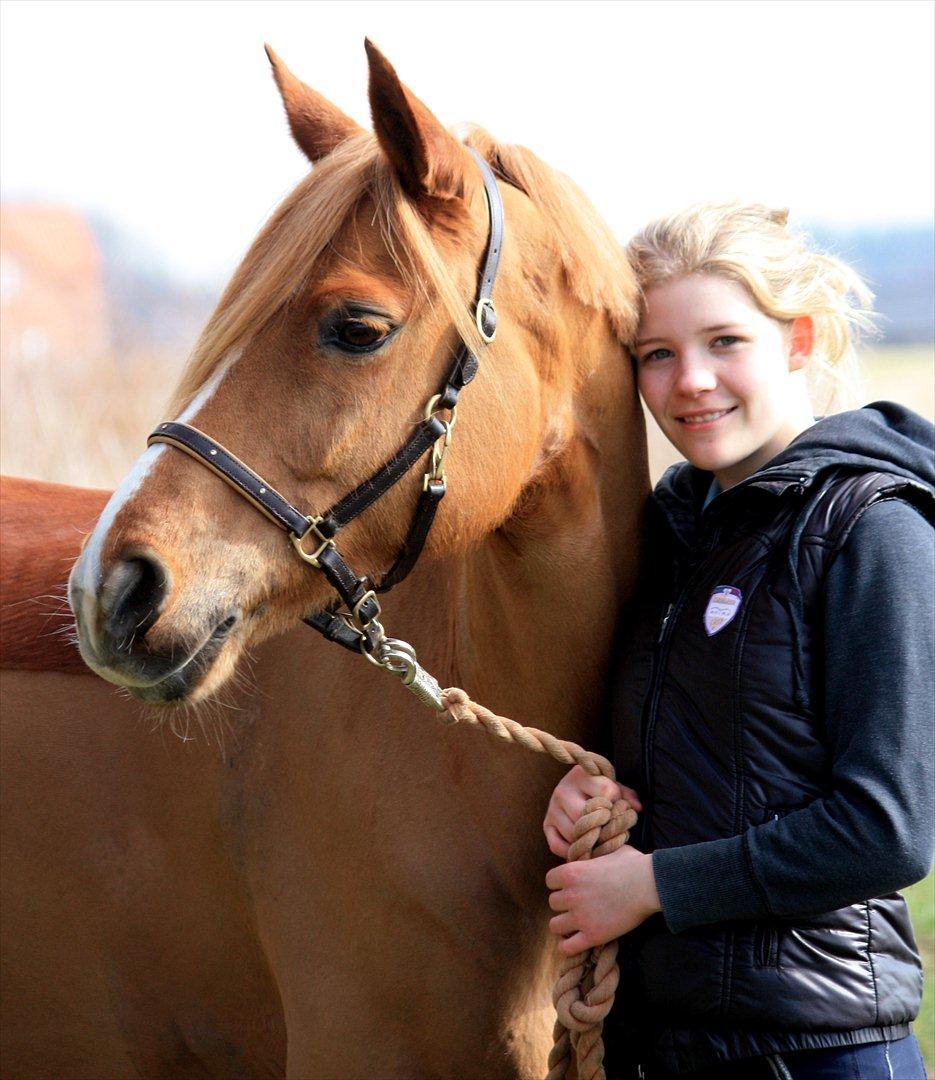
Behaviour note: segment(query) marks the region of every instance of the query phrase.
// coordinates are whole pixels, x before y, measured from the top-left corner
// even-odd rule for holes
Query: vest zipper
[[[650,839],[653,813],[653,801],[651,797],[651,778],[653,771],[653,738],[657,711],[662,685],[669,644],[677,616],[696,579],[704,570],[705,560],[715,547],[722,530],[718,526],[713,531],[693,571],[673,601],[669,603],[662,620],[656,642],[650,678],[650,688],[643,714],[643,785],[649,802],[643,816],[640,834],[645,846]]]
[[[754,964],[756,968],[778,967],[778,932],[776,927],[770,924],[756,923],[754,934]]]

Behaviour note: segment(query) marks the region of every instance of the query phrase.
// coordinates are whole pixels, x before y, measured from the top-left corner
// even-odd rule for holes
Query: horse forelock
[[[373,201],[373,223],[403,280],[431,303],[442,306],[460,336],[473,349],[483,348],[470,311],[470,300],[450,269],[450,258],[441,251],[429,224],[404,192],[372,133],[363,133],[347,140],[313,169],[283,201],[260,232],[234,274],[194,349],[173,399],[176,412],[186,407],[232,350],[245,347],[308,281],[316,263],[366,196]],[[478,126],[467,126],[461,131],[463,145],[477,149],[502,181],[524,192],[542,214],[570,293],[584,305],[605,312],[616,336],[624,343],[631,337],[637,318],[638,288],[623,247],[575,183],[524,147],[500,143]]]

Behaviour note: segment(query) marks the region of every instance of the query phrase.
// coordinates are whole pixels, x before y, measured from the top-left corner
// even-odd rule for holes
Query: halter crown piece
[[[439,391],[426,403],[423,418],[399,450],[370,477],[319,516],[304,515],[248,466],[215,440],[191,425],[175,421],[161,423],[149,437],[148,444],[165,443],[179,449],[206,466],[287,534],[299,556],[310,566],[323,572],[340,597],[333,606],[307,616],[303,621],[339,645],[362,654],[374,664],[397,675],[424,704],[441,711],[443,707],[439,683],[419,665],[412,645],[387,636],[378,618],[382,611],[377,596],[405,579],[416,564],[447,488],[444,463],[456,419],[456,406],[461,390],[477,373],[478,359],[461,339],[452,368]],[[431,449],[431,460],[407,535],[399,554],[379,584],[372,585],[366,576],[356,576],[334,544],[337,533],[396,484]],[[494,341],[498,320],[492,296],[502,246],[504,211],[496,180],[487,162],[472,148],[468,147],[482,173],[489,219],[488,239],[475,302],[475,323],[485,343]],[[445,411],[451,415],[447,421],[437,415]]]

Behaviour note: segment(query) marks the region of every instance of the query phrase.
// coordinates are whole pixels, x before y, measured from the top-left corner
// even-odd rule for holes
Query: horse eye
[[[335,337],[338,344],[355,349],[365,349],[373,347],[387,335],[385,330],[368,322],[358,319],[350,319],[341,323],[336,329]]]
[[[348,359],[358,355],[362,360],[369,354],[377,352],[395,333],[398,327],[390,317],[382,312],[351,305],[347,305],[337,309],[325,318],[319,327],[319,341],[324,347],[339,350]]]

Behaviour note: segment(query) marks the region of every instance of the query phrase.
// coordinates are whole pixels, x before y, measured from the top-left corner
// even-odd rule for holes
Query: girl
[[[608,1065],[620,1075],[756,1078],[925,1077],[910,1025],[920,1008],[921,968],[904,902],[896,891],[926,876],[932,860],[935,460],[933,426],[899,405],[883,402],[814,422],[811,391],[834,389],[852,362],[851,327],[868,325],[868,294],[852,270],[808,249],[786,229],[786,213],[735,204],[701,206],[649,226],[629,246],[643,289],[643,311],[632,353],[643,400],[665,434],[688,461],[668,470],[651,497],[648,585],[615,675],[614,751],[624,788],[572,769],[554,790],[544,825],[550,849],[563,858],[585,800],[598,793],[647,801],[631,845],[602,858],[558,866],[547,875],[555,931],[568,955],[623,935],[621,990],[607,1026]]]

